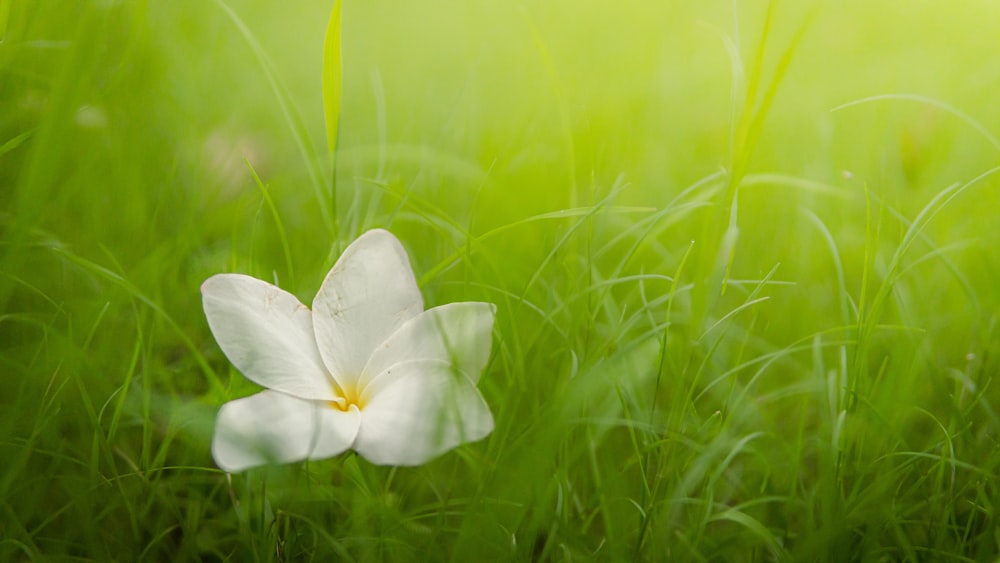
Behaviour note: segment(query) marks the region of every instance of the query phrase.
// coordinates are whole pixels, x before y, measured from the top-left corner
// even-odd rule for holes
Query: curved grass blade
[[[981,123],[970,115],[952,105],[932,97],[922,95],[906,93],[890,93],[886,94],[875,95],[844,103],[828,110],[832,113],[871,102],[890,100],[900,100],[917,102],[931,106],[946,112],[962,121],[971,127],[996,149],[1000,152],[1000,141]]]
[[[316,197],[319,211],[324,225],[331,234],[335,235],[337,230],[335,221],[336,213],[336,201],[323,196],[322,173],[318,166],[313,165],[314,148],[302,118],[293,105],[290,93],[278,77],[277,69],[256,37],[239,15],[223,0],[215,0],[215,2],[229,18],[246,41],[258,62],[279,106],[287,124],[292,132],[299,151],[305,163],[310,182]]]

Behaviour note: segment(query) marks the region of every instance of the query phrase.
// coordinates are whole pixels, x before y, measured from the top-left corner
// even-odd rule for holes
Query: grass
[[[632,2],[611,8],[596,2],[347,2],[343,7],[343,77],[336,137],[325,132],[322,60],[329,1],[282,7],[255,0],[156,3],[131,0],[63,4],[0,0],[0,493],[0,560],[473,561],[846,561],[997,561],[1000,556],[1000,392],[992,379],[1000,370],[1000,187],[996,69],[988,54],[1000,20],[989,4],[892,3]],[[354,455],[225,475],[211,461],[209,443],[218,406],[255,390],[221,355],[202,314],[198,285],[218,271],[243,272],[274,282],[308,301],[342,249],[362,231],[389,227],[406,245],[428,305],[481,299],[498,304],[493,355],[480,387],[497,420],[493,435],[417,468],[378,467]],[[336,167],[331,166],[326,139],[337,139]]]

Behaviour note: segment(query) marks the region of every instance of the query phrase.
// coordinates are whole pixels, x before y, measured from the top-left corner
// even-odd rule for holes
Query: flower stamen
[[[362,410],[364,405],[361,395],[358,391],[357,387],[352,385],[343,387],[338,386],[334,386],[335,393],[337,394],[337,398],[326,402],[328,405],[337,410],[344,412],[350,411],[352,406],[356,406],[358,410]]]

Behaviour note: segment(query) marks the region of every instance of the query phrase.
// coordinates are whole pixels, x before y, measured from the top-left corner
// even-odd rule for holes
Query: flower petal
[[[336,396],[316,343],[310,311],[291,294],[266,282],[241,274],[219,274],[208,279],[202,284],[203,305],[210,328],[226,356],[248,379],[260,385],[306,399],[331,400]]]
[[[374,376],[398,373],[385,371],[390,367],[401,362],[417,360],[436,360],[448,363],[463,372],[473,384],[477,383],[490,355],[495,306],[489,303],[473,302],[461,302],[444,305],[427,310],[404,324],[374,351],[365,368],[358,385],[362,390]]]
[[[354,387],[371,353],[405,322],[423,310],[423,301],[406,253],[399,241],[388,231],[378,229],[366,232],[348,247],[326,277],[313,303],[313,322],[316,338],[323,360],[342,387]]]
[[[390,377],[376,377],[365,392],[360,428],[353,448],[372,463],[383,465],[420,465],[463,443],[478,440],[489,434],[493,428],[493,417],[481,394],[466,376],[445,362],[430,360],[420,360],[397,364],[388,369],[393,372]]]
[[[350,447],[358,431],[360,416],[356,409],[346,412],[329,407],[325,402],[303,400],[279,392],[266,390],[260,393],[226,403],[220,409],[212,444],[212,453],[217,465],[226,472],[237,472],[255,466],[271,463],[284,463],[330,457],[341,453]]]
[[[352,405],[348,411],[343,411],[321,403],[318,412],[318,420],[319,432],[313,449],[309,455],[309,459],[316,460],[328,458],[341,454],[353,445],[359,430],[361,418],[361,414],[357,407]]]

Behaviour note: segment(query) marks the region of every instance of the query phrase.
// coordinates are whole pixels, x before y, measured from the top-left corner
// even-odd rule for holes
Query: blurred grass
[[[996,385],[1000,308],[998,149],[985,133],[1000,137],[1000,108],[993,101],[1000,72],[990,57],[1000,36],[999,10],[991,3],[887,2],[797,3],[629,1],[612,9],[603,3],[363,2],[343,6],[343,90],[337,160],[336,214],[326,221],[320,196],[333,180],[326,152],[321,81],[323,35],[331,3],[93,1],[73,3],[3,1],[0,61],[0,460],[0,559],[7,560],[996,560],[1000,554]],[[494,356],[481,385],[498,423],[493,436],[418,468],[384,469],[350,456],[227,477],[213,467],[208,447],[215,412],[222,402],[254,391],[218,351],[202,316],[198,286],[209,274],[235,270],[276,282],[308,302],[342,248],[365,228],[388,227],[405,242],[429,304],[485,299],[499,304]],[[734,142],[737,125],[764,107],[755,143]]]

